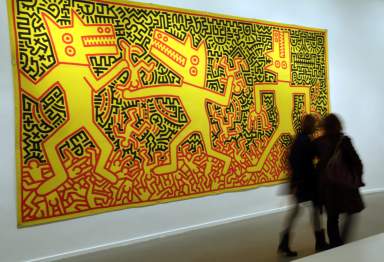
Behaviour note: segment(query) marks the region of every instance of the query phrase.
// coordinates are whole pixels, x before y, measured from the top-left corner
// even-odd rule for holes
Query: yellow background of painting
[[[157,203],[162,203],[172,201],[186,199],[197,196],[191,195],[170,199],[166,199],[144,202],[146,203],[136,203],[123,206],[100,208],[96,210],[89,210],[74,214],[69,214],[51,218],[26,222],[21,221],[22,214],[21,205],[22,191],[21,178],[22,174],[21,165],[21,147],[20,142],[21,126],[19,112],[20,114],[20,85],[28,85],[27,81],[24,81],[18,68],[18,57],[16,47],[16,37],[14,33],[15,23],[12,7],[12,0],[8,0],[8,10],[11,27],[12,55],[15,92],[16,124],[16,154],[17,176],[18,220],[18,226],[26,226],[66,219],[85,216],[98,213],[115,210],[124,209],[128,207],[134,207],[150,205]],[[231,19],[241,21],[245,21],[253,23],[260,23],[267,25],[313,31],[324,32],[326,40],[326,30],[300,26],[283,24],[252,19],[248,19],[205,12],[195,11],[157,5],[137,3],[117,0],[112,2],[105,2],[110,3],[124,4],[136,7],[148,8],[166,11],[177,11],[183,13],[193,14],[202,16],[211,16],[216,18]],[[218,190],[214,192],[202,193],[198,194],[197,197],[225,192],[229,192],[254,188],[260,185],[252,185],[239,188],[227,188],[223,190]],[[48,77],[60,78],[64,79],[66,75],[73,73],[72,71],[67,71],[64,69],[58,74],[62,74],[62,77],[56,77],[59,75],[53,75]],[[325,58],[326,66],[328,65],[327,56],[328,52],[327,48],[327,44],[325,41]],[[326,67],[327,91],[329,95],[328,71],[328,68]],[[282,182],[277,180],[276,182],[269,182],[261,184],[262,185],[273,185]],[[83,94],[77,93],[74,91],[73,96],[79,97]],[[91,121],[91,118],[82,118],[81,121]],[[55,145],[60,143],[60,139],[54,141]],[[82,110],[87,111],[79,105],[76,106],[80,106],[79,112]],[[192,97],[196,94],[192,95],[187,93],[186,95]],[[328,97],[328,112],[329,110],[329,96]],[[86,75],[85,69],[83,74],[78,75]],[[72,80],[68,79],[70,85]],[[94,133],[98,132],[90,132]]]

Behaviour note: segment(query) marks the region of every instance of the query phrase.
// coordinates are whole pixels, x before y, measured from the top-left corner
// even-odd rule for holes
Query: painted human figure
[[[276,30],[273,31],[273,42],[272,51],[266,53],[266,55],[270,57],[272,61],[265,69],[273,71],[277,74],[277,83],[262,83],[254,85],[255,108],[256,115],[261,114],[262,100],[262,94],[269,91],[275,95],[275,101],[279,108],[278,117],[278,125],[267,145],[256,164],[247,168],[247,172],[256,172],[261,170],[272,148],[281,135],[286,134],[293,136],[295,132],[292,119],[294,107],[294,95],[304,95],[304,114],[310,113],[310,88],[307,86],[292,86],[291,73],[291,57],[289,33]]]

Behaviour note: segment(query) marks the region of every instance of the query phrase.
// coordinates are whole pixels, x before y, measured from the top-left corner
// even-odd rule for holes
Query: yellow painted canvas
[[[18,224],[24,226],[55,221],[108,211],[250,188],[287,181],[286,154],[295,132],[299,131],[301,115],[309,112],[322,116],[329,112],[326,30],[240,18],[154,5],[120,1],[32,1],[8,0],[9,17],[13,51],[16,115],[16,132]]]

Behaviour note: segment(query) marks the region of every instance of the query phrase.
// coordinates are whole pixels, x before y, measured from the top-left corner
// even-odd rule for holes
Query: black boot
[[[324,251],[325,250],[329,249],[329,244],[326,242],[325,237],[325,233],[323,229],[322,230],[316,231],[315,232],[315,248],[316,252]]]
[[[282,236],[280,243],[278,247],[278,252],[284,255],[285,256],[289,257],[293,257],[297,256],[297,252],[290,250],[289,245],[289,233],[284,233]]]

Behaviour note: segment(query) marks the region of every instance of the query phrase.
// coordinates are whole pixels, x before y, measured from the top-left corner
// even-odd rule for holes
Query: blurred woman
[[[359,212],[364,209],[364,205],[360,195],[358,187],[364,185],[361,180],[361,176],[363,168],[362,163],[352,144],[351,139],[343,134],[341,122],[335,114],[330,114],[322,120],[323,135],[315,140],[314,143],[316,152],[315,153],[318,159],[317,171],[320,175],[320,195],[326,209],[327,215],[327,231],[331,247],[341,246],[348,237],[353,220],[352,214]],[[333,158],[337,150],[341,155],[340,159],[345,163],[345,167],[352,171],[351,174],[359,174],[357,187],[349,187],[346,183],[336,183],[334,178],[339,174],[330,174],[328,162]],[[346,214],[346,219],[342,230],[339,229],[339,220],[340,214]]]
[[[289,213],[279,246],[278,251],[286,256],[297,256],[297,252],[291,250],[289,244],[290,235],[293,224],[295,222],[299,212],[300,203],[311,201],[313,206],[312,215],[313,225],[315,233],[316,244],[315,245],[316,251],[320,251],[326,249],[327,245],[325,241],[325,233],[321,226],[320,211],[321,210],[318,199],[317,188],[318,180],[315,171],[313,162],[315,154],[313,143],[312,141],[315,130],[316,123],[316,119],[313,115],[309,114],[303,117],[301,128],[301,132],[298,133],[291,147],[288,159],[291,173],[290,188],[295,200],[295,204],[293,210]]]

